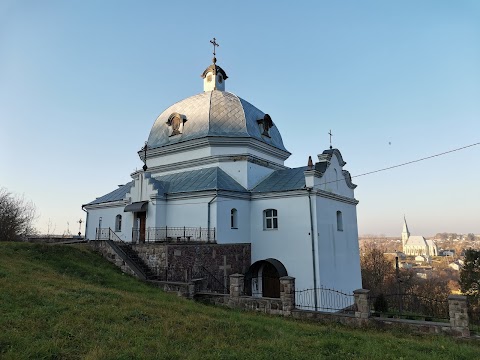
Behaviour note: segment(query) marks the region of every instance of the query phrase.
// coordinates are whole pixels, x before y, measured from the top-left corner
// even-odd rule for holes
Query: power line
[[[351,178],[355,178],[393,169],[415,163],[423,161],[455,152],[459,151],[475,146],[480,145],[480,142],[479,142],[464,146],[454,149],[422,158],[395,165],[380,169],[364,173],[357,175],[351,176]],[[173,204],[169,203],[167,198],[167,205],[170,206],[195,205],[196,204],[205,204],[209,202],[203,201],[196,202],[177,204]],[[345,181],[345,179],[340,179],[338,180],[334,180],[322,183],[313,187],[316,188],[323,186],[327,184],[334,183],[342,181]],[[233,201],[239,199],[216,199],[215,202]]]
[[[468,145],[462,147],[447,151],[437,154],[422,158],[414,160],[404,163],[377,170],[372,171],[365,173],[353,176],[351,177],[359,177],[375,173],[392,169],[407,165],[418,162],[437,157],[441,156],[458,151],[475,146],[480,145],[480,142]]]

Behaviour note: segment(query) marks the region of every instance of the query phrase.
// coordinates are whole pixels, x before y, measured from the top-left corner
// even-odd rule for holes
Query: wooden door
[[[280,298],[280,285],[279,276],[278,272],[273,265],[269,263],[265,263],[263,267],[262,274],[262,289],[263,297]]]
[[[145,241],[146,220],[146,212],[139,212],[137,213],[137,217],[139,220],[139,242],[144,243]]]

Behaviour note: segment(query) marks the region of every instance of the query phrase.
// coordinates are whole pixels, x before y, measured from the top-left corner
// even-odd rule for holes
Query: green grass
[[[120,272],[117,268],[85,246],[46,245],[21,243],[0,243],[0,359],[323,359],[480,359],[480,342],[459,340],[444,336],[413,335],[402,332],[385,332],[367,329],[353,329],[340,326],[329,326],[203,305],[162,292]]]

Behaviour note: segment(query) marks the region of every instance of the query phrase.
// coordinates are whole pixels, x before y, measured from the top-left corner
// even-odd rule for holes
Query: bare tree
[[[384,257],[384,249],[378,247],[374,244],[368,244],[362,249],[361,264],[362,278],[363,288],[371,290],[372,294],[377,295],[381,293],[386,293],[393,282],[395,278],[395,272],[393,263]]]
[[[18,196],[14,195],[4,188],[0,188],[0,241],[13,241],[22,239],[35,233],[35,229],[33,225],[34,221],[36,218],[36,209],[34,203],[27,200],[22,196]]]

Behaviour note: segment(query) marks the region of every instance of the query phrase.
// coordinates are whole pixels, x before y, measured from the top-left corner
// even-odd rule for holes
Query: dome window
[[[187,121],[185,116],[181,114],[175,112],[170,115],[166,123],[170,128],[171,126],[171,132],[170,136],[174,136],[180,134],[182,134],[183,130],[184,124]]]
[[[273,126],[273,122],[271,118],[268,114],[265,114],[263,118],[263,119],[256,120],[259,125],[259,128],[262,136],[270,137],[269,131]]]

